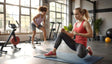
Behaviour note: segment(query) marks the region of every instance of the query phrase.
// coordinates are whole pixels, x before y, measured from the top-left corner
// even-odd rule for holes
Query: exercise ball
[[[106,37],[105,40],[106,43],[110,43],[111,42],[111,38],[110,37]]]
[[[106,36],[112,38],[112,28],[111,28],[106,31]]]

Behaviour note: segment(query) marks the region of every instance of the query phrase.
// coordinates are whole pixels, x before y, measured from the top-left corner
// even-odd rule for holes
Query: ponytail
[[[89,20],[89,15],[87,10],[86,9],[82,9],[82,12],[83,16],[87,19],[85,20]]]
[[[79,10],[79,11],[83,16],[86,20],[89,20],[89,15],[87,10],[85,9],[77,8],[74,10]]]

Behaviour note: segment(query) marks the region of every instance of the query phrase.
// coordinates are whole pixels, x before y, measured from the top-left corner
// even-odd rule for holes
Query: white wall
[[[111,8],[112,8],[112,0],[98,0],[98,7],[96,8],[100,9]]]

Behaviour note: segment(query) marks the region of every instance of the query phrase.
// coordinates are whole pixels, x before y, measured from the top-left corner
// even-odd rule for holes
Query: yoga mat
[[[82,58],[78,57],[77,54],[73,53],[67,53],[63,52],[65,53],[61,52],[57,52],[57,57],[56,58],[50,57],[49,58],[44,56],[43,54],[41,55],[35,56],[33,57],[39,58],[51,60],[62,62],[74,64],[93,64],[97,62],[103,58],[104,57],[92,56],[87,55],[86,57]]]

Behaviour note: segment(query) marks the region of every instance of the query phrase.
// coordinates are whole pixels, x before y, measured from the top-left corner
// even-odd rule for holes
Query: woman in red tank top
[[[87,38],[93,37],[92,32],[91,26],[90,25],[88,21],[87,21],[89,18],[88,11],[86,9],[76,8],[74,11],[75,18],[77,21],[74,25],[72,32],[73,33],[70,33],[66,31],[63,29],[62,29],[60,34],[58,36],[54,46],[54,49],[48,53],[44,54],[44,56],[49,57],[53,57],[51,56],[55,57],[56,55],[56,51],[59,46],[60,45],[62,40],[66,41],[65,42],[72,50],[77,51],[77,55],[81,58],[84,58],[87,54],[88,52],[90,56],[91,54],[92,56],[92,51],[90,47],[86,48],[87,46]],[[73,39],[73,38],[75,34],[75,39]]]

